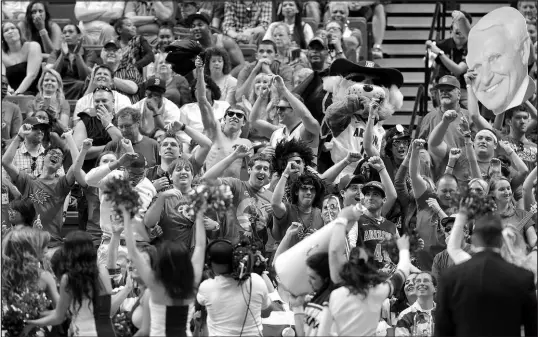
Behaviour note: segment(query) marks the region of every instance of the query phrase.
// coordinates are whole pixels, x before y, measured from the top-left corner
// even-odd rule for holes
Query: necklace
[[[298,206],[294,205],[294,207],[297,217],[299,220],[302,226],[299,230],[298,232],[298,236],[300,240],[303,240],[306,236],[310,235],[316,230],[312,228],[313,218],[313,210],[312,208],[309,216],[308,225],[306,227],[300,214]]]

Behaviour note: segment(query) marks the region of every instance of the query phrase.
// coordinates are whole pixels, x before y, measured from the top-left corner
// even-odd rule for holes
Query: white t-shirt
[[[176,104],[163,96],[163,117],[165,125],[176,121],[180,121],[180,110]],[[145,109],[145,105],[147,98],[144,98],[131,106],[134,108],[140,110],[141,114],[143,114]]]
[[[204,133],[204,127],[202,121],[201,112],[197,102],[183,105],[179,110],[180,112],[180,121],[186,125],[192,128],[201,133]],[[223,101],[218,100],[213,102],[213,109],[214,115],[217,120],[221,120],[223,118],[226,111],[230,106],[229,102]],[[182,132],[180,136],[180,139],[187,144],[190,143],[191,138]]]
[[[259,275],[252,273],[251,278],[238,285],[238,281],[230,277],[217,276],[213,279],[209,279],[202,282],[199,288],[197,296],[197,301],[202,305],[206,307],[208,313],[207,322],[209,336],[238,336],[242,333],[243,336],[262,336],[263,328],[261,314],[262,309],[268,308],[271,304],[266,284]],[[250,297],[250,305],[247,307],[248,302]],[[252,294],[250,294],[252,288]]]
[[[320,331],[328,331],[336,333],[337,336],[375,336],[379,320],[380,320],[383,301],[391,294],[391,287],[390,282],[384,282],[370,289],[366,297],[360,294],[352,295],[347,287],[341,287],[332,291],[329,302],[329,311],[333,319],[330,323],[331,327],[320,326]],[[322,325],[328,323],[322,321]]]
[[[98,31],[104,28],[104,26],[109,26],[109,19],[108,15],[116,10],[121,10],[122,14],[125,7],[125,1],[76,1],[75,8],[75,15],[79,21],[80,19],[77,14],[78,13],[87,12],[88,10],[95,11],[100,10],[106,12],[98,17],[98,18],[91,21],[85,21],[87,22],[80,21],[79,26],[83,31]]]
[[[90,94],[85,95],[77,101],[73,114],[73,122],[75,122],[79,119],[78,116],[79,113],[89,108],[94,108],[93,93],[88,93]],[[130,107],[132,104],[130,99],[126,96],[116,91],[113,91],[114,99],[114,107],[116,114],[120,110],[126,107]]]

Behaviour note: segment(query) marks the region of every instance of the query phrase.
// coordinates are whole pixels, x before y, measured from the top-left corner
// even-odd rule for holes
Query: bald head
[[[501,7],[487,14],[470,30],[468,41],[468,53],[466,61],[470,69],[476,71],[478,77],[473,81],[472,88],[480,102],[497,115],[508,109],[512,105],[518,105],[522,102],[513,102],[527,75],[528,71],[527,67],[531,43],[527,29],[525,19],[519,11],[510,7]],[[524,93],[526,88],[521,89]]]

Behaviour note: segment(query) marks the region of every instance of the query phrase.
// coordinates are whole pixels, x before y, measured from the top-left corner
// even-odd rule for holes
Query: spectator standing
[[[24,19],[25,13],[30,1],[3,1],[1,9],[2,13],[2,19],[15,20],[19,21]]]
[[[146,160],[146,167],[152,167],[159,163],[159,146],[155,140],[141,134],[140,129],[140,124],[141,114],[139,110],[129,107],[121,110],[116,113],[117,127],[122,133],[123,139],[113,140],[111,141],[105,146],[104,151],[111,151],[115,153],[117,158],[121,158],[122,154],[126,152],[125,148],[121,144],[124,139],[129,139],[135,152],[144,156]]]
[[[224,20],[222,24],[222,29],[224,33],[234,39],[239,43],[253,44],[257,45],[262,40],[269,25],[272,21],[272,2],[255,0],[243,1],[233,0],[225,3],[224,12]]]
[[[272,38],[274,29],[278,23],[285,23],[288,27],[291,34],[291,41],[296,43],[294,44],[301,49],[305,49],[310,41],[315,36],[312,28],[309,24],[305,24],[302,20],[302,3],[297,0],[292,1],[284,1],[279,5],[279,9],[277,15],[277,21],[270,24],[262,40],[268,40]]]
[[[293,70],[290,66],[283,64],[277,60],[277,48],[275,42],[268,40],[263,40],[257,47],[256,61],[246,64],[238,75],[236,95],[235,94],[236,101],[240,102],[243,96],[248,97],[253,87],[253,83],[257,75],[262,72],[271,75],[278,75],[282,77],[286,86],[292,90]]]
[[[37,87],[37,83],[40,77],[41,69],[42,56],[39,44],[36,42],[26,42],[21,33],[21,29],[10,22],[2,23],[2,63],[5,68],[5,75],[9,85],[14,91],[14,95],[34,95],[38,92]]]
[[[125,3],[124,16],[130,18],[136,27],[138,34],[142,36],[154,47],[157,42],[157,36],[159,29],[159,24],[166,21],[170,21],[174,18],[176,6],[173,1],[129,1]]]
[[[235,105],[235,96],[237,83],[237,79],[230,75],[231,67],[230,57],[225,49],[221,48],[208,48],[206,51],[204,63],[206,64],[205,71],[206,76],[210,77],[213,81],[220,89],[222,99],[231,105]]]
[[[20,21],[18,25],[22,34],[27,41],[33,41],[39,44],[43,53],[48,54],[60,48],[62,32],[58,24],[51,22],[51,18],[47,3],[41,0],[33,0],[28,6],[26,11],[25,20]]]
[[[503,137],[498,131],[497,135],[502,139],[508,141],[512,150],[523,160],[530,171],[536,167],[537,149],[537,144],[528,140],[526,136],[528,128],[532,121],[532,119],[527,107],[523,105],[508,109],[504,114],[504,120],[506,125],[509,126],[509,134]]]
[[[452,37],[444,40],[436,44],[431,41],[426,41],[427,48],[436,55],[435,61],[439,66],[436,80],[439,81],[443,77],[449,75],[456,77],[460,84],[460,96],[459,103],[465,108],[467,108],[467,89],[462,89],[466,84],[463,76],[466,72],[468,68],[466,63],[467,47],[467,40],[472,22],[472,17],[467,13],[458,11],[454,11],[452,15],[453,19],[453,23],[451,27],[451,31]]]
[[[4,142],[9,140],[16,136],[22,122],[22,115],[19,107],[15,104],[6,100],[7,90],[8,85],[6,76],[2,76],[2,88],[1,95],[2,99],[1,110],[1,128],[2,150],[4,147]]]
[[[383,58],[382,43],[384,39],[386,24],[386,16],[383,1],[354,1],[349,3],[349,17],[364,17],[366,21],[372,23],[372,33],[374,41],[372,52],[373,59],[378,59]]]
[[[87,43],[94,45],[102,45],[107,41],[111,40],[115,37],[114,29],[109,23],[120,18],[123,14],[125,6],[125,1],[82,1],[78,0],[75,5],[74,12],[76,19],[80,21],[80,27],[84,34],[87,40]]]
[[[227,52],[229,56],[231,64],[231,68],[230,72],[236,76],[239,72],[245,63],[244,57],[242,52],[236,41],[230,37],[219,33],[211,33],[209,17],[203,13],[197,13],[189,16],[187,22],[188,26],[191,30],[194,39],[200,43],[206,49],[211,47],[220,48],[224,48]]]
[[[472,237],[473,245],[478,248],[478,252],[468,261],[450,268],[442,275],[437,296],[437,305],[435,319],[435,336],[518,336],[522,334],[522,324],[525,336],[537,336],[537,311],[536,288],[534,281],[534,275],[529,271],[505,261],[499,253],[503,242],[502,235],[503,226],[499,215],[489,214],[476,219]],[[462,206],[456,217],[467,217],[468,209]]]
[[[84,79],[91,74],[92,69],[97,60],[97,56],[95,52],[90,50],[86,50],[82,45],[83,41],[83,36],[79,27],[74,24],[66,24],[63,29],[63,40],[61,43],[61,48],[51,52],[47,61],[48,65],[58,72],[61,76],[63,81],[63,88],[66,99],[73,100],[81,98],[84,93]]]
[[[121,48],[122,56],[121,64],[133,64],[139,71],[141,76],[143,77],[143,68],[155,60],[152,48],[143,36],[137,34],[136,28],[130,18],[122,17],[115,22],[114,27],[115,31],[118,36],[118,41]]]

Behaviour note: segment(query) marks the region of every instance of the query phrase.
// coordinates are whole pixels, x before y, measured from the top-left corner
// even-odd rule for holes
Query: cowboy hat
[[[402,86],[403,82],[403,76],[399,70],[391,68],[384,68],[372,61],[361,61],[357,64],[345,59],[336,59],[329,68],[329,76],[341,76],[345,77],[354,74],[364,74],[374,76],[380,80],[379,84],[386,86],[388,88],[392,85],[396,85],[398,88]]]

